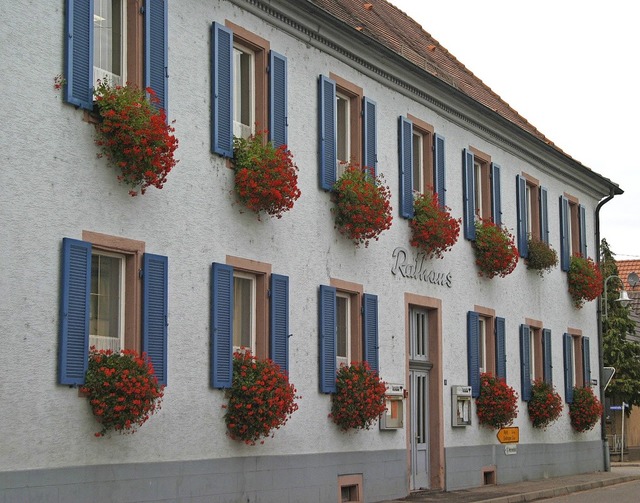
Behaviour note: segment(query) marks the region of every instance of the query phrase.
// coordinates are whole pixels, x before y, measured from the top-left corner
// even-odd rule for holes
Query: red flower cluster
[[[569,413],[572,425],[575,430],[579,432],[584,432],[592,429],[601,417],[603,413],[603,408],[601,403],[593,393],[592,388],[588,387],[580,388],[574,386],[573,393],[573,401],[569,407]]]
[[[552,384],[548,383],[541,379],[536,379],[532,386],[531,397],[527,404],[529,417],[534,427],[544,429],[558,419],[562,412],[563,408],[563,404],[562,399]]]
[[[159,385],[151,362],[145,354],[140,355],[132,350],[125,350],[115,353],[110,350],[97,350],[92,346],[84,386],[81,387],[81,392],[86,393],[94,415],[102,425],[102,429],[94,435],[98,437],[104,436],[106,432],[112,429],[121,433],[135,433],[136,429],[147,421],[150,415],[160,409],[164,386]]]
[[[295,387],[289,383],[287,375],[271,359],[259,360],[248,352],[234,352],[232,386],[227,392],[228,404],[222,407],[227,409],[225,420],[229,437],[234,440],[239,440],[248,445],[255,445],[257,440],[270,435],[273,429],[278,429],[286,423],[291,414],[299,408],[295,400],[301,398],[296,393]]]
[[[458,238],[460,227],[460,219],[453,218],[448,207],[440,207],[437,194],[432,194],[429,190],[427,193],[418,195],[414,201],[414,216],[409,223],[412,232],[411,245],[420,249],[430,258],[439,258],[455,244]]]
[[[132,85],[112,87],[105,82],[100,82],[94,92],[97,107],[101,120],[96,126],[96,137],[95,142],[101,149],[99,156],[104,155],[121,173],[117,178],[134,189],[128,192],[134,197],[139,189],[142,195],[150,185],[161,189],[166,181],[166,177],[177,162],[173,155],[178,146],[178,141],[173,134],[175,129],[166,123],[166,115],[164,110],[157,110],[146,98],[145,92]],[[152,88],[146,88],[152,103],[159,101]]]
[[[497,276],[504,277],[513,272],[518,262],[519,254],[514,242],[514,238],[505,227],[499,226],[487,219],[481,219],[475,223],[476,233],[476,238],[474,244],[476,260],[476,265],[480,268],[479,275],[491,278]]]
[[[389,187],[383,185],[383,176],[374,177],[368,168],[361,169],[358,165],[349,164],[333,187],[335,194],[335,206],[332,210],[335,218],[335,228],[358,246],[363,243],[366,248],[371,239],[378,240],[380,233],[390,228],[392,221],[390,199],[391,195]]]
[[[575,308],[581,308],[585,301],[590,301],[596,299],[603,291],[603,276],[597,264],[590,258],[584,258],[579,253],[571,257],[570,268],[568,272],[569,292],[574,302]]]
[[[505,380],[502,378],[495,377],[488,373],[481,373],[480,394],[476,401],[476,411],[480,424],[490,428],[497,429],[510,425],[517,416],[518,411],[517,404],[517,394],[514,389],[507,385]]]
[[[350,429],[369,429],[372,425],[386,409],[385,402],[386,384],[379,377],[377,373],[371,370],[368,362],[354,362],[349,366],[343,366],[338,370],[336,381],[337,391],[332,396],[332,407],[329,416],[344,432]]]
[[[272,216],[281,217],[283,213],[291,209],[301,194],[297,184],[297,173],[298,169],[293,160],[292,154],[285,145],[275,148],[271,142],[265,142],[264,137],[268,131],[260,131],[246,139],[242,138],[234,138],[234,156],[233,161],[235,173],[235,191],[239,201],[251,210],[258,214],[263,211]]]

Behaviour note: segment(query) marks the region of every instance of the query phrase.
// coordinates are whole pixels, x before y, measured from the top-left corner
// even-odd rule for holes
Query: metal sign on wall
[[[452,285],[452,273],[438,272],[426,267],[425,263],[427,259],[425,254],[421,252],[410,258],[408,251],[402,247],[398,247],[393,250],[392,257],[393,263],[391,271],[393,275],[400,275],[405,278],[414,279],[427,282],[436,285],[445,286],[451,289]]]

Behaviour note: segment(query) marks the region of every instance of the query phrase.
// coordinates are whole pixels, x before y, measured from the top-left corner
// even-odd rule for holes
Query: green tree
[[[610,366],[616,369],[614,376],[606,391],[606,395],[613,399],[614,403],[625,402],[631,405],[640,405],[640,344],[627,340],[627,335],[634,332],[635,324],[629,317],[629,307],[621,305],[617,300],[622,289],[622,282],[612,277],[607,284],[607,294],[606,319],[603,315],[603,356],[604,366]],[[611,250],[607,242],[604,238],[601,243],[601,262],[602,272],[605,279],[613,275],[618,275],[618,271],[615,261],[615,255]]]

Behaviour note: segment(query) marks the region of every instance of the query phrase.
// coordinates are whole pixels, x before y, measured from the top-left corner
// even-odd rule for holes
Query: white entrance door
[[[428,371],[416,370],[410,370],[411,392],[411,463],[412,467],[411,472],[411,490],[429,489],[429,457],[428,414]]]
[[[412,308],[410,314],[411,318],[410,329],[410,355],[409,359],[411,423],[410,441],[411,455],[411,490],[429,489],[429,401],[428,388],[429,370],[433,364],[429,361],[428,348],[428,342],[429,312],[424,309]]]

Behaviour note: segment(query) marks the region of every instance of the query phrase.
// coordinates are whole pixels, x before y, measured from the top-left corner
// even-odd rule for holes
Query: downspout
[[[603,405],[603,411],[601,419],[601,437],[603,449],[604,470],[609,473],[611,469],[608,441],[606,434],[606,411],[604,407],[605,399],[605,393],[603,379],[604,372],[603,367],[603,344],[602,295],[598,300],[597,320],[598,338],[599,383],[600,391],[600,398]],[[601,260],[600,245],[600,211],[602,206],[614,198],[615,192],[612,186],[609,195],[598,203],[595,212],[595,233],[597,256],[597,263],[600,267]]]

